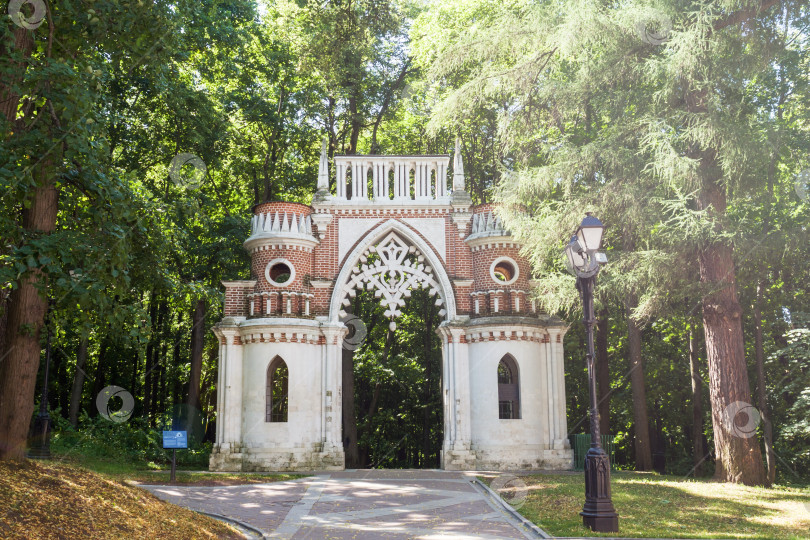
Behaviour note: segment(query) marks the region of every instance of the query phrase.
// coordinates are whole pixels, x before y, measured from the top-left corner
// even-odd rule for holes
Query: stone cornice
[[[384,215],[413,212],[424,214],[449,214],[453,211],[448,199],[418,200],[389,200],[385,199],[380,201],[372,200],[342,201],[338,200],[328,203],[312,204],[315,211],[311,216],[314,223],[318,224],[316,216],[321,215]]]
[[[483,246],[503,244],[513,247],[518,248],[523,245],[518,242],[516,242],[512,236],[501,231],[489,231],[485,233],[470,234],[464,241],[471,249],[475,250]]]
[[[307,234],[297,233],[269,233],[265,232],[255,234],[246,240],[243,245],[246,250],[251,253],[263,248],[265,249],[270,248],[282,249],[297,246],[309,251],[320,243],[315,237]]]
[[[250,288],[254,287],[257,282],[256,280],[237,280],[233,281],[221,281],[221,284],[226,288]]]

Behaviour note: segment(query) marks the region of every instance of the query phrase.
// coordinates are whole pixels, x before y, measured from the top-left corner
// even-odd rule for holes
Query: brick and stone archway
[[[341,306],[346,298],[351,295],[358,286],[366,286],[370,283],[376,290],[382,290],[384,298],[392,302],[408,295],[410,286],[424,284],[439,294],[447,320],[454,320],[456,316],[456,300],[451,281],[441,260],[427,240],[423,239],[416,231],[401,221],[394,219],[390,219],[378,225],[361,238],[342,263],[331,298],[329,313],[330,321],[337,322],[340,317]],[[386,257],[377,268],[363,268],[365,260],[371,250],[379,252],[382,246],[388,250],[396,250],[400,244],[406,252],[398,256]],[[402,282],[396,287],[383,287],[377,276],[394,271],[402,276]],[[419,269],[417,265],[402,265],[404,257],[408,250],[415,251],[424,262],[416,262],[429,270]],[[390,309],[396,309],[392,304]]]
[[[225,282],[224,318],[213,328],[220,341],[216,440],[210,463],[211,470],[288,470],[343,469],[345,461],[341,428],[342,406],[341,358],[347,327],[341,322],[342,308],[359,288],[374,290],[393,326],[406,297],[414,287],[424,287],[434,295],[444,318],[438,330],[442,343],[442,393],[444,416],[443,469],[569,469],[573,457],[567,439],[562,339],[567,327],[562,321],[538,313],[531,295],[531,268],[489,204],[473,206],[465,188],[462,158],[457,148],[450,177],[450,156],[335,156],[335,194],[329,193],[329,168],[324,151],[321,157],[317,190],[311,206],[280,201],[257,204],[245,247],[251,255],[251,280]],[[270,389],[268,367],[280,358],[284,363],[288,396],[279,396],[279,386]],[[510,380],[504,384],[501,363],[509,357]]]

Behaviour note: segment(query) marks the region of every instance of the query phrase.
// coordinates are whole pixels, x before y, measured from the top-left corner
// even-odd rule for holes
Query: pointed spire
[[[491,211],[487,215],[487,225],[486,229],[487,231],[491,231],[496,229],[496,219],[497,219]]]
[[[319,166],[317,188],[319,191],[324,190],[328,190],[329,183],[328,172],[328,162],[327,153],[328,139],[325,137],[322,144]]]
[[[455,143],[454,162],[453,166],[454,170],[453,179],[453,191],[465,191],[465,180],[461,150],[461,145],[460,138],[456,137]]]

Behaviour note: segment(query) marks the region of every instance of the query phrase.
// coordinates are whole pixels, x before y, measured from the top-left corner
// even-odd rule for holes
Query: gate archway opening
[[[341,287],[334,291],[342,295],[338,315],[349,327],[350,337],[345,341],[352,346],[344,347],[342,361],[343,401],[342,429],[347,468],[435,468],[440,466],[443,435],[443,402],[441,392],[442,362],[442,343],[435,330],[447,314],[447,298],[453,294],[442,289],[441,278],[445,270],[417,246],[412,234],[395,227],[396,222],[392,222],[368,235],[353,252],[354,258]]]
[[[358,293],[346,309],[351,312],[344,319],[356,337],[362,331],[365,335],[355,350],[343,349],[343,438],[347,468],[440,468],[443,433],[443,404],[441,392],[442,362],[441,340],[435,331],[442,317],[428,288],[414,288],[399,310],[396,327],[392,329],[383,307],[370,289]]]

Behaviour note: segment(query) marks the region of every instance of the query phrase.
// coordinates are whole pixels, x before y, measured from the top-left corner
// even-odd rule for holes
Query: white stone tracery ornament
[[[434,277],[432,268],[424,263],[425,257],[416,247],[407,243],[395,233],[391,232],[381,241],[364,252],[357,264],[352,270],[352,276],[342,290],[343,294],[342,306],[349,306],[358,289],[374,290],[375,297],[380,299],[381,305],[386,308],[384,315],[391,319],[389,326],[391,330],[395,330],[396,324],[393,319],[401,315],[401,308],[405,303],[405,298],[410,298],[413,288],[427,288],[431,296],[438,296],[435,306],[444,306],[445,300],[442,295],[441,287]],[[442,317],[447,313],[443,307],[439,312]],[[340,310],[340,316],[345,317],[347,312]]]

